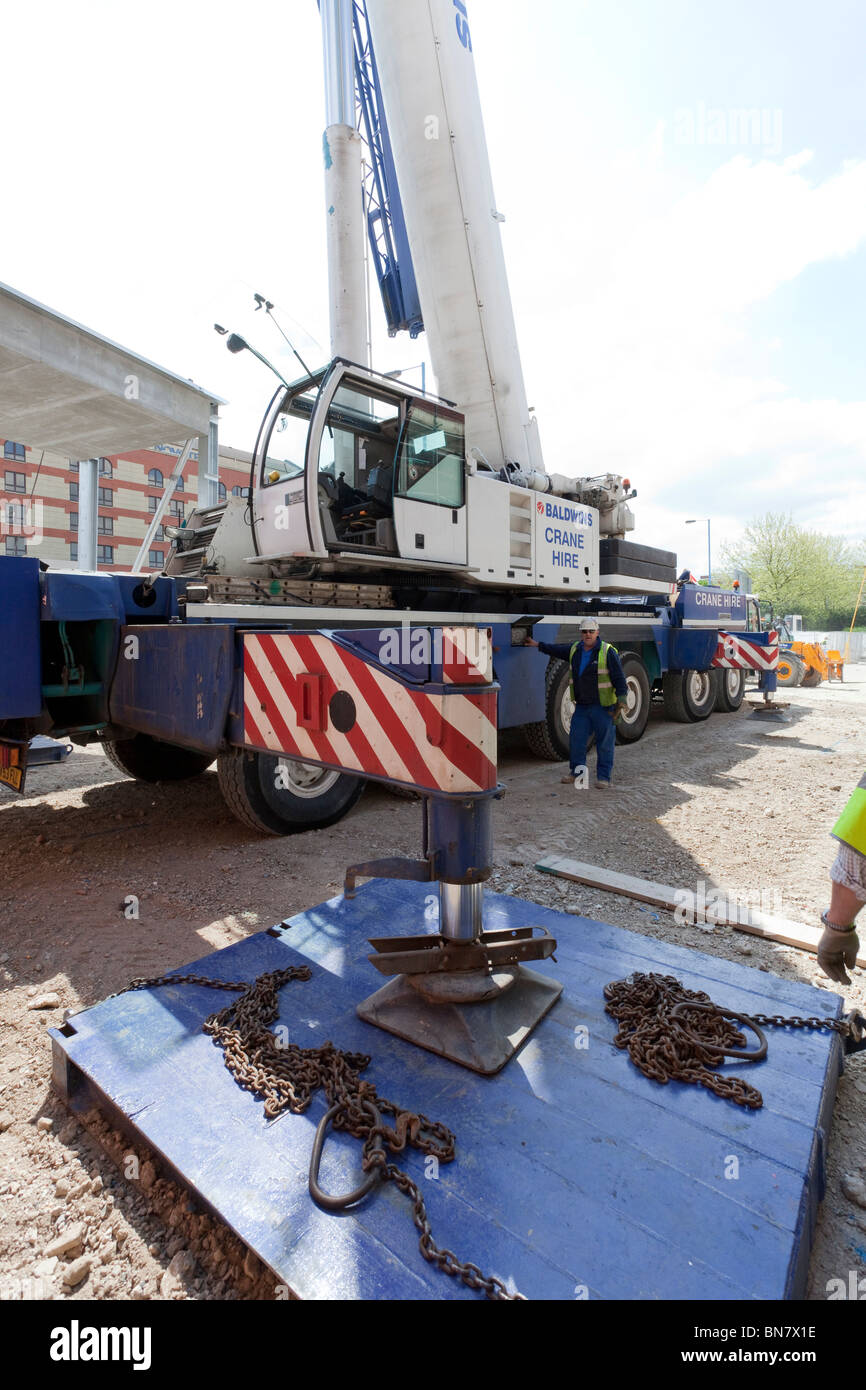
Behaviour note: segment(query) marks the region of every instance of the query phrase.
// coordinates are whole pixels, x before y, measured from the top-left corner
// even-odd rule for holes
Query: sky
[[[714,561],[754,515],[783,510],[803,525],[857,539],[866,535],[866,109],[862,75],[866,12],[861,0],[542,0],[466,0],[528,398],[538,417],[546,465],[552,472],[626,474],[637,489],[634,539],[677,551],[681,566],[706,573],[706,524],[710,518]],[[292,376],[299,374],[272,325],[253,313],[253,292],[266,294],[306,360],[321,364],[329,355],[321,136],[325,113],[316,0],[172,0],[137,6],[99,0],[43,1],[4,13],[1,280],[223,397],[221,442],[250,450],[272,378],[250,355],[230,356],[212,326],[215,320],[244,334]],[[403,368],[416,381],[425,339],[388,338],[374,288],[373,363],[381,371]]]

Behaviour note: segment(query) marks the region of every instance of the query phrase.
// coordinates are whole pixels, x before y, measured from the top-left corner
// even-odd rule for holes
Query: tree
[[[801,613],[805,628],[844,628],[851,622],[866,554],[866,543],[852,544],[840,537],[807,530],[794,523],[790,515],[769,513],[753,520],[738,540],[721,546],[723,563],[729,568],[742,567],[751,575],[753,589],[762,598],[772,602],[776,614]]]

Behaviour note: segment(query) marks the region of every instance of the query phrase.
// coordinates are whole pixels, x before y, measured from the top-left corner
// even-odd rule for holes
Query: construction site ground
[[[95,749],[76,749],[67,763],[32,771],[23,800],[0,791],[2,1052],[0,1087],[0,1298],[240,1299],[284,1297],[270,1276],[223,1225],[206,1214],[96,1113],[72,1119],[51,1088],[48,1028],[140,977],[159,975],[339,893],[345,866],[359,859],[420,853],[420,805],[371,786],[351,815],[329,830],[279,839],[259,837],[232,818],[220,796],[215,768],[192,782],[149,785],[126,779]],[[791,702],[791,723],[762,723],[744,709],[695,726],[669,723],[657,708],[640,743],[617,749],[613,789],[577,791],[559,782],[563,766],[535,761],[516,734],[500,740],[500,777],[508,792],[496,808],[494,889],[843,993],[846,1005],[866,1011],[866,971],[856,970],[850,989],[827,982],[810,954],[721,927],[678,926],[671,913],[536,872],[536,860],[553,852],[684,889],[721,887],[768,911],[815,926],[828,900],[828,872],[836,847],[828,831],[863,772],[866,737],[866,665],[846,667],[844,683],[779,693]],[[849,1058],[839,1082],[828,1156],[828,1185],[813,1246],[808,1297],[825,1300],[830,1280],[866,1276],[866,1051]],[[138,919],[123,913],[128,894],[140,899]],[[407,1207],[407,1243],[415,1240]]]

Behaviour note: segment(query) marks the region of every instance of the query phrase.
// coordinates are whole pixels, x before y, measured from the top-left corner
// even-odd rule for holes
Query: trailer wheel
[[[545,700],[546,716],[544,720],[524,725],[523,730],[529,749],[535,756],[545,760],[556,761],[569,758],[569,734],[574,705],[569,693],[570,675],[568,662],[553,657],[548,666],[545,681]]]
[[[359,800],[365,785],[365,779],[262,753],[254,753],[241,749],[232,749],[218,756],[218,772],[221,791],[228,807],[239,820],[255,830],[273,835],[284,835],[325,828],[342,818]]]
[[[166,743],[140,732],[130,738],[118,740],[103,740],[102,745],[105,755],[118,770],[138,780],[151,783],[184,780],[201,775],[214,761],[213,756]]]
[[[698,722],[707,719],[712,711],[715,698],[715,687],[711,677],[711,671],[688,670],[666,673],[663,678],[664,705],[666,717],[677,722]]]
[[[745,690],[745,671],[741,669],[727,668],[717,668],[715,675],[715,693],[714,710],[721,712],[734,712],[739,709],[743,701]]]
[[[621,662],[628,689],[628,699],[627,708],[616,725],[618,743],[629,743],[638,741],[643,735],[649,718],[651,695],[650,679],[643,660],[636,654],[627,652],[621,656]]]

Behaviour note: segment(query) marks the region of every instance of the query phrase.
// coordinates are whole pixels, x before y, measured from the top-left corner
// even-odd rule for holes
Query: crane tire
[[[571,716],[574,707],[569,695],[569,664],[558,658],[551,658],[545,677],[545,719],[523,725],[523,731],[528,748],[537,757],[551,762],[569,758],[569,740]]]
[[[745,671],[741,669],[729,668],[717,668],[715,674],[716,691],[714,705],[714,710],[718,712],[734,712],[739,709],[743,701],[745,690]]]
[[[274,755],[233,748],[219,755],[217,764],[220,787],[224,799],[232,814],[249,827],[259,832],[277,836],[327,828],[341,819],[357,803],[365,787],[364,778],[281,759]]]
[[[715,698],[715,688],[711,671],[688,670],[668,672],[663,676],[663,691],[665,716],[673,721],[685,723],[699,722],[708,718],[712,711]]]
[[[138,780],[150,783],[185,780],[201,775],[213,762],[213,756],[160,741],[147,734],[139,733],[129,738],[117,740],[103,740],[102,747],[105,755],[118,770]]]

